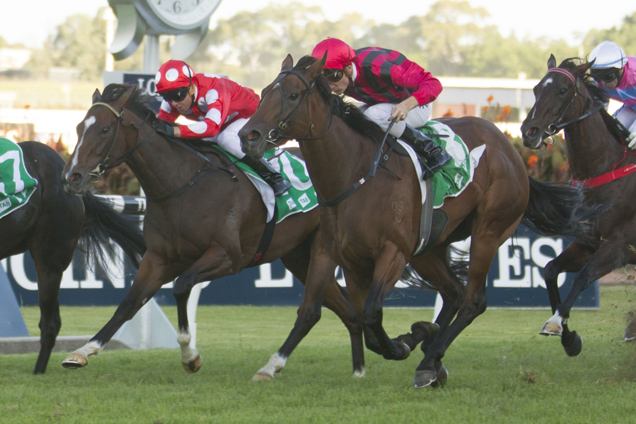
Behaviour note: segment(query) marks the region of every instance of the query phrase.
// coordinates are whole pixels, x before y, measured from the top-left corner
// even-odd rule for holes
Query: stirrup
[[[279,173],[272,173],[269,177],[265,179],[268,184],[273,189],[275,197],[279,197],[289,190],[293,185]]]

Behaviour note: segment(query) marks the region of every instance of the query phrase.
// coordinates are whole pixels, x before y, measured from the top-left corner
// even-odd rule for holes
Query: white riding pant
[[[623,105],[612,115],[617,119],[632,133],[636,133],[636,110],[628,106]]]
[[[395,123],[390,130],[390,134],[399,139],[404,131],[407,124],[418,129],[424,126],[431,116],[432,110],[431,104],[427,104],[410,110],[405,120]],[[385,132],[390,123],[390,117],[394,104],[388,103],[381,103],[372,106],[364,105],[359,107],[367,117],[379,125]]]
[[[240,139],[238,133],[247,122],[249,118],[240,118],[231,123],[224,129],[218,133],[214,137],[206,138],[203,140],[215,142],[222,148],[239,159],[243,158],[245,154],[241,149]]]

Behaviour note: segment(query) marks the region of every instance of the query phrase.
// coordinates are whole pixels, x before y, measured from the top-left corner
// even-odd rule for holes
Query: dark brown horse
[[[382,131],[356,108],[346,106],[340,98],[331,94],[321,74],[325,61],[304,57],[294,69],[289,55],[283,63],[281,74],[264,90],[260,107],[240,132],[243,150],[250,155],[260,156],[271,140],[297,139],[319,198],[326,203],[321,208],[321,226],[327,251],[343,269],[349,294],[364,324],[366,347],[388,359],[405,359],[418,341],[407,338],[390,339],[382,325],[382,306],[384,298],[394,286],[409,263],[425,279],[438,289],[445,303],[437,319],[439,332],[427,336],[422,345],[425,356],[415,372],[414,387],[440,384],[447,375],[441,361],[450,343],[487,307],[485,279],[499,246],[511,236],[526,214],[555,232],[572,230],[570,207],[561,214],[551,214],[551,206],[563,206],[561,195],[575,202],[581,197],[578,190],[548,186],[528,178],[522,159],[508,140],[491,122],[469,117],[445,121],[466,143],[470,150],[486,145],[472,182],[459,196],[446,199],[443,210],[448,215],[448,223],[433,249],[419,256],[413,256],[418,236],[422,205],[418,177],[410,159],[396,154],[385,155],[375,176],[367,177],[383,137]],[[472,237],[467,282],[465,286],[451,266],[448,256],[449,244]]]
[[[132,287],[110,321],[84,346],[67,358],[63,365],[70,367],[80,367],[87,364],[88,356],[99,353],[125,321],[130,319],[163,285],[177,278],[173,291],[177,304],[181,360],[186,371],[195,372],[201,367],[200,353],[190,347],[190,336],[186,310],[187,300],[194,285],[236,273],[255,264],[253,260],[265,229],[266,209],[260,195],[248,178],[214,147],[196,151],[196,143],[189,144],[182,140],[166,138],[155,131],[156,115],[146,104],[152,99],[135,86],[112,84],[105,88],[104,93],[94,92],[92,107],[77,128],[79,142],[63,173],[66,190],[76,193],[83,193],[91,179],[91,171],[99,166],[108,169],[125,161],[139,181],[148,199],[144,228],[147,251],[142,260]],[[354,375],[364,375],[364,348],[362,342],[362,325],[345,291],[339,286],[334,277],[335,265],[319,242],[319,214],[317,208],[308,212],[291,215],[275,226],[269,247],[258,263],[266,263],[281,258],[283,263],[306,287],[295,325],[284,344],[255,378],[270,378],[284,366],[289,355],[320,318],[322,302],[340,317],[350,332]]]
[[[625,140],[626,133],[606,111],[603,106],[607,98],[586,73],[592,63],[581,63],[569,58],[558,67],[552,54],[548,61],[548,72],[534,89],[535,103],[521,127],[525,147],[536,149],[541,148],[544,138],[564,129],[566,148],[572,179],[579,185],[586,186],[585,203],[594,206],[604,206],[604,212],[594,220],[589,239],[570,244],[558,257],[546,265],[544,275],[554,316],[543,327],[541,334],[562,336],[562,343],[567,354],[571,356],[578,355],[582,348],[581,337],[569,329],[567,323],[572,308],[579,294],[595,280],[624,265],[636,263],[636,255],[633,248],[636,244],[636,204],[632,201],[636,195],[636,174],[630,175],[635,169],[636,157],[626,149]],[[563,272],[576,272],[572,288],[562,303],[556,278]],[[626,331],[625,340],[634,339],[634,323]]]
[[[40,350],[34,370],[35,374],[44,373],[61,326],[58,298],[62,275],[71,262],[79,240],[86,262],[94,261],[98,267],[103,254],[112,250],[110,239],[119,244],[136,266],[145,250],[142,234],[137,224],[120,215],[104,202],[89,192],[79,197],[64,191],[60,176],[65,163],[62,157],[47,145],[32,140],[18,144],[23,152],[24,163],[29,174],[38,181],[37,187],[27,204],[0,219],[0,259],[28,251],[33,259],[37,275],[38,297],[40,312]]]

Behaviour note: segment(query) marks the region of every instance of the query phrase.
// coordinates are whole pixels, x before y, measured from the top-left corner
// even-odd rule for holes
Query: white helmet
[[[596,60],[591,67],[593,69],[622,68],[627,62],[627,58],[622,48],[613,42],[609,41],[604,41],[593,49],[590,55],[589,61]]]

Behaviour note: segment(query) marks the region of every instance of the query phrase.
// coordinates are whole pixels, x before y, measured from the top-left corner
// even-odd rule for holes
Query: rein
[[[575,123],[582,121],[600,111],[605,106],[601,103],[597,104],[582,115],[567,122],[561,123],[564,115],[568,108],[573,105],[576,95],[579,94],[576,83],[577,79],[573,74],[566,69],[560,68],[551,68],[548,72],[556,72],[567,76],[574,85],[575,93],[569,103],[564,109],[558,120],[548,126],[546,133],[550,136],[555,134],[564,128]],[[588,179],[582,180],[571,179],[571,183],[574,185],[592,188],[611,182],[636,172],[636,165],[630,164],[621,168],[610,171],[599,176]],[[588,96],[585,108],[589,107],[590,99]],[[615,168],[622,160],[613,167]]]
[[[131,123],[127,125],[124,121],[124,109],[120,113],[110,105],[102,102],[95,102],[91,107],[99,105],[107,107],[117,118],[117,125],[111,145],[106,156],[98,166],[100,171],[95,175],[99,178],[118,163],[126,160],[131,157],[134,152],[148,142],[157,133],[155,128],[145,137],[118,157],[109,161],[108,162],[118,136],[120,124],[124,126],[130,126],[139,133],[139,128],[148,123],[149,114],[143,121],[142,124],[138,127]],[[156,198],[146,197],[148,201],[158,203],[179,196],[183,191],[196,185],[200,180],[209,175],[221,171],[228,172],[234,181],[239,181],[230,165],[223,167],[216,167],[210,160],[210,159],[195,149],[189,146],[179,139],[174,137],[165,137],[170,141],[187,150],[205,161],[212,168],[203,173],[205,165],[198,170],[192,178],[181,187],[164,196]],[[210,151],[222,160],[222,156],[215,151]]]
[[[396,121],[395,117],[390,123],[384,135],[382,142],[369,171],[367,175],[356,182],[341,194],[331,199],[327,200],[317,199],[319,205],[328,207],[337,205],[355,192],[372,177],[375,176],[383,152],[383,148],[389,134],[389,131]]]

